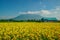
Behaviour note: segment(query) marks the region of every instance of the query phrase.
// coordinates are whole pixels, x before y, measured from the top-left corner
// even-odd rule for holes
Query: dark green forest
[[[27,19],[29,20],[19,20],[7,19],[0,19],[0,22],[60,22],[60,20],[49,20],[41,18],[43,19],[39,20],[34,20],[36,19],[32,20]]]

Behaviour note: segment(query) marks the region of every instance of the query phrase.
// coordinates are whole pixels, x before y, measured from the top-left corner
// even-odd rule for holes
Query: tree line
[[[29,20],[19,20],[7,19],[1,19],[0,22],[60,22],[60,20],[49,20],[41,18],[43,19],[39,20],[34,20],[36,19],[31,20],[27,19]]]

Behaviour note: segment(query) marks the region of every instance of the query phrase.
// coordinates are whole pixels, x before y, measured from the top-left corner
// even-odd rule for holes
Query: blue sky
[[[3,18],[12,18],[17,16],[21,14],[25,14],[23,13],[27,14],[29,13],[32,14],[39,14],[43,16],[50,17],[55,17],[59,19],[60,19],[60,0],[0,0],[0,19]]]

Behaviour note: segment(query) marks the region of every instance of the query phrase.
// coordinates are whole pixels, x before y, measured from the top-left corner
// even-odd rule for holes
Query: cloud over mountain
[[[60,6],[57,6],[56,8],[48,10],[43,9],[39,11],[31,11],[23,12],[19,12],[19,14],[38,14],[43,16],[44,17],[56,17],[59,21],[60,19]]]

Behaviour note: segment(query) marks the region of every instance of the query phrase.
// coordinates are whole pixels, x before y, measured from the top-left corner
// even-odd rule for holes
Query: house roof
[[[55,18],[45,18],[43,19],[52,20],[58,20]]]

